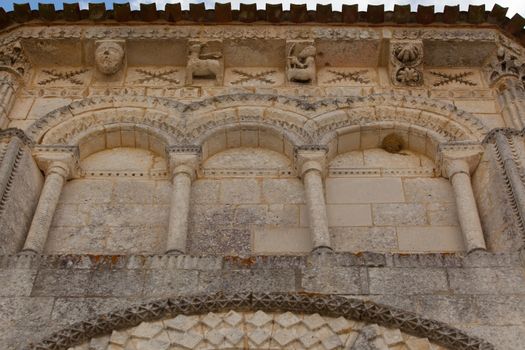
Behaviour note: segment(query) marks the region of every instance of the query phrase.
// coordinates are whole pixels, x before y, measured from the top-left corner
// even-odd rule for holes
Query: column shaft
[[[173,177],[173,183],[170,210],[167,244],[166,253],[179,254],[184,254],[186,251],[186,246],[188,231],[188,223],[190,204],[190,198],[192,178],[191,174],[186,171],[176,171]]]
[[[469,173],[463,172],[457,172],[450,177],[450,180],[454,190],[456,201],[458,217],[463,235],[467,252],[470,252],[477,249],[486,249],[485,241],[473,192]]]
[[[60,195],[67,176],[67,166],[59,165],[51,165],[46,176],[44,184],[34,216],[22,251],[33,252],[39,254],[43,253],[48,234]]]
[[[330,239],[324,194],[322,175],[320,171],[316,169],[311,169],[303,173],[303,178],[305,189],[306,201],[309,217],[311,236],[314,250],[321,248],[327,248],[331,250]]]

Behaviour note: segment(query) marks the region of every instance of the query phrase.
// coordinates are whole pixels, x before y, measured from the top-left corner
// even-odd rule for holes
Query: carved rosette
[[[422,64],[423,60],[423,46],[422,41],[414,40],[405,40],[401,41],[391,41],[390,64],[390,71],[392,82],[395,86],[421,86],[423,82]]]

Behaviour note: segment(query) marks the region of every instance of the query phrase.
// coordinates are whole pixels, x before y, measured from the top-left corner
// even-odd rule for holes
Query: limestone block
[[[326,181],[326,198],[328,204],[341,204],[364,203],[379,203],[404,202],[404,197],[401,179],[397,178],[328,178]]]
[[[67,182],[62,191],[59,201],[59,203],[66,204],[95,203],[110,203],[112,194],[113,182],[114,181],[101,179],[76,179]]]
[[[367,149],[363,151],[364,159],[364,165],[367,167],[378,167],[401,168],[412,168],[421,166],[421,162],[420,155],[414,153],[408,150],[403,150],[396,154],[389,153],[382,149],[374,148],[376,149]]]
[[[155,192],[155,181],[146,181],[131,179],[118,179],[113,182],[113,187],[112,202],[114,205],[119,204],[153,204]]]
[[[431,294],[448,292],[448,287],[447,274],[443,269],[431,268],[413,268],[409,269],[393,268],[368,268],[369,280],[369,292],[372,294],[398,294],[402,295],[419,294]]]
[[[433,202],[427,204],[427,211],[430,225],[443,226],[459,226],[458,216],[456,207],[454,203],[447,203]]]
[[[291,179],[273,179],[265,178],[262,182],[262,188],[263,202],[268,203],[277,203],[300,204],[305,202],[304,195],[304,187],[301,181],[295,178]]]
[[[350,152],[343,153],[336,156],[330,163],[330,168],[360,168],[364,167],[364,162],[363,151],[348,151]]]
[[[191,229],[188,239],[188,253],[195,255],[220,255],[245,256],[251,254],[251,231],[246,227],[237,227],[233,228],[229,225],[223,226],[216,224],[212,227],[195,227]]]
[[[68,226],[79,227],[87,225],[89,222],[89,218],[88,213],[84,212],[79,212],[79,204],[58,204],[53,217],[52,226],[56,227],[59,226]]]
[[[220,200],[221,203],[241,204],[244,203],[261,203],[261,185],[259,180],[255,179],[221,179]]]
[[[220,180],[198,179],[192,183],[191,195],[190,198],[192,203],[200,204],[203,203],[219,203],[219,193],[221,182]]]
[[[312,248],[312,244],[309,230],[305,228],[286,228],[255,228],[253,236],[253,253],[258,254],[299,254],[309,252]]]
[[[12,120],[14,119],[18,119],[22,120],[27,118],[30,110],[34,102],[34,98],[24,98],[20,97],[16,99],[14,104],[9,114],[9,118]]]
[[[113,227],[108,227],[107,232],[105,248],[103,252],[107,254],[143,254],[162,253],[164,249],[167,232],[167,221],[162,222],[158,222],[157,226],[149,225],[130,227],[131,226]]]
[[[357,132],[353,132],[338,136],[338,140],[337,147],[338,153],[342,154],[343,153],[359,150],[361,145],[361,134],[358,130]]]
[[[399,243],[399,250],[406,252],[447,252],[464,251],[464,246],[463,239],[460,228],[456,226],[415,226],[411,227],[398,227],[397,232]]]
[[[364,204],[352,204],[348,205],[342,204],[330,204],[326,206],[328,222],[329,227],[346,226],[372,226],[372,213],[370,205]]]
[[[332,246],[336,251],[347,252],[378,251],[397,251],[398,248],[397,243],[396,229],[392,227],[330,227],[330,233]]]
[[[389,203],[387,204],[373,204],[372,208],[374,225],[383,226],[392,226],[405,225],[407,226],[424,225],[428,224],[425,205],[417,203]]]
[[[525,276],[522,269],[504,267],[506,268],[448,268],[450,287],[456,294],[495,294],[499,295],[508,294],[525,294]]]
[[[250,205],[244,204],[242,205],[235,206],[235,210],[234,219],[232,225],[238,227],[242,225],[262,225],[266,223],[266,219],[268,207],[265,205],[256,204],[258,205]]]
[[[454,202],[455,200],[452,187],[447,179],[441,178],[407,178],[403,180],[405,195],[407,202],[422,202],[426,203],[433,202],[439,202],[443,203]]]
[[[37,119],[54,110],[67,105],[71,103],[73,99],[55,98],[36,98],[29,113],[27,119],[32,120]]]
[[[268,225],[283,226],[298,226],[300,218],[300,205],[282,204],[269,204],[268,209],[266,222]]]
[[[37,273],[37,269],[0,269],[0,278],[3,282],[0,286],[0,297],[15,297],[30,296],[33,283]]]
[[[146,272],[145,278],[144,291],[145,295],[158,297],[163,296],[169,297],[173,292],[173,290],[177,290],[181,294],[188,294],[195,293],[198,287],[198,271],[194,270],[168,270],[164,271],[152,271]]]
[[[50,229],[45,247],[45,254],[67,254],[72,252],[79,253],[101,253],[105,252],[106,240],[109,235],[109,230],[107,227],[99,226],[79,226],[75,227],[61,226],[57,227],[55,226]]]
[[[362,292],[361,283],[362,281],[360,276],[363,271],[356,267],[334,267],[330,268],[318,268],[306,269],[303,275],[302,286],[306,292],[327,293],[340,293],[359,294]]]
[[[96,205],[98,204],[81,204],[79,207],[79,213],[89,215],[88,225],[106,225],[115,227],[126,226],[156,225],[161,222],[167,222],[169,214],[169,206],[157,205],[123,204],[116,205],[108,204]]]
[[[170,205],[172,185],[169,180],[157,180],[155,182],[154,203],[160,205]]]

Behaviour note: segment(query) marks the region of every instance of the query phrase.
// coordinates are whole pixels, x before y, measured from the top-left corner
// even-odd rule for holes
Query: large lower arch
[[[304,317],[303,326],[311,330],[321,327],[324,322],[340,323],[348,320],[397,329],[401,332],[425,339],[446,349],[463,350],[485,350],[494,349],[493,345],[481,339],[470,336],[457,329],[443,323],[423,318],[416,314],[367,301],[331,295],[318,295],[295,293],[245,293],[227,294],[223,293],[177,297],[151,302],[110,313],[77,323],[53,334],[36,344],[31,344],[26,348],[37,350],[83,349],[80,345],[94,338],[142,325],[145,326],[135,328],[135,333],[154,334],[147,323],[168,319],[169,328],[180,331],[181,337],[188,333],[195,321],[185,322],[185,316],[210,314],[209,321],[203,321],[212,328],[220,323],[218,313],[231,312],[223,316],[232,327],[239,323],[239,312],[252,312],[250,322],[253,327],[251,334],[257,332],[262,336],[264,324],[268,322],[268,313],[277,313],[276,322],[285,329],[300,323],[296,315],[313,315]],[[370,346],[377,340],[378,332],[371,327],[366,326],[356,329],[359,334],[349,341],[347,349],[353,350],[376,349]],[[274,336],[283,349],[293,340],[290,331],[284,329],[281,333]],[[306,350],[309,342],[316,342],[316,332],[310,332],[305,339],[300,340]],[[183,342],[186,348],[193,343],[198,344],[198,339],[180,339],[175,342]],[[248,335],[239,330],[236,334],[231,334],[231,339],[238,339]],[[342,349],[342,345],[332,347],[324,344],[325,348]],[[118,338],[125,338],[125,333],[118,332]],[[156,322],[153,328],[162,327]],[[232,348],[257,348],[244,346],[239,347]],[[337,330],[332,326],[335,334],[339,334]]]

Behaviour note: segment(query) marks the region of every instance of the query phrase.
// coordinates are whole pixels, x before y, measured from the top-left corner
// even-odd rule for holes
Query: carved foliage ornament
[[[440,345],[457,350],[494,350],[493,345],[481,339],[470,336],[457,329],[440,322],[425,319],[416,314],[362,300],[329,295],[315,295],[288,293],[274,293],[270,294],[245,292],[227,295],[221,293],[173,298],[147,303],[107,314],[88,320],[77,323],[50,336],[39,343],[30,345],[25,349],[40,350],[64,350],[101,335],[111,334],[113,330],[120,330],[137,326],[144,322],[175,318],[179,315],[200,315],[211,312],[216,313],[231,310],[243,311],[288,312],[311,314],[318,314],[322,317],[344,318],[348,320],[356,320],[368,323],[376,323],[382,326],[396,328],[406,333],[425,338]],[[363,340],[363,345],[374,338],[376,334],[368,334]],[[236,324],[238,317],[231,315],[229,324]],[[288,335],[283,333],[283,338]],[[366,348],[357,347],[361,350]]]

